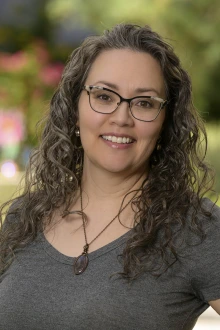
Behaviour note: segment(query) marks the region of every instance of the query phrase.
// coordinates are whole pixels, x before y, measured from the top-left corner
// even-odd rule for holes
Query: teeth
[[[127,143],[131,143],[133,140],[129,138],[124,137],[108,136],[104,136],[103,134],[102,138],[109,141],[121,144],[122,143],[126,144]]]

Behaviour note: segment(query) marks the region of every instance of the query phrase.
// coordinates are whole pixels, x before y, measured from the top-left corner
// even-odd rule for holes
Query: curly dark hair
[[[171,265],[166,256],[171,254],[174,261],[178,260],[178,255],[174,240],[176,230],[180,231],[184,228],[189,207],[193,210],[189,226],[193,232],[203,238],[203,231],[199,221],[198,212],[208,213],[203,207],[201,200],[205,193],[211,189],[212,179],[210,168],[204,161],[206,152],[207,140],[205,129],[202,121],[192,102],[191,82],[187,73],[181,66],[179,59],[175,54],[172,47],[148,26],[142,27],[130,24],[118,24],[111,30],[106,30],[102,36],[90,36],[83,42],[81,46],[73,51],[64,70],[59,86],[52,98],[40,145],[32,154],[26,171],[24,191],[16,201],[10,200],[0,208],[3,215],[3,208],[11,204],[7,218],[7,224],[2,226],[0,237],[0,271],[2,272],[10,265],[17,249],[23,247],[36,238],[37,233],[43,231],[46,225],[50,224],[53,212],[58,208],[66,211],[71,204],[80,185],[82,170],[83,149],[79,148],[75,132],[77,127],[78,111],[78,101],[84,84],[91,66],[94,61],[102,51],[114,49],[128,49],[139,52],[146,52],[156,59],[160,65],[164,76],[166,91],[166,96],[169,101],[164,124],[160,139],[160,148],[155,148],[150,159],[150,172],[147,183],[143,183],[140,196],[135,198],[132,203],[139,209],[135,217],[133,233],[128,240],[122,255],[124,268],[121,274],[124,278],[133,279],[140,275],[145,269],[157,275],[158,267],[153,266],[152,260],[158,257],[167,267]]]

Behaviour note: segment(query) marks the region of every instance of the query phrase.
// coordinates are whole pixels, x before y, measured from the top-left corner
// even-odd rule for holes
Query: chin
[[[134,170],[134,166],[125,166],[127,167],[123,166],[116,165],[114,166],[103,166],[102,168],[108,172],[116,175],[120,175],[120,174],[122,175],[132,173]]]

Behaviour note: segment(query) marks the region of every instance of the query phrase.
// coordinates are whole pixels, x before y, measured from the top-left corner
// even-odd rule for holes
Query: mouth
[[[101,135],[101,137],[105,140],[110,141],[114,143],[123,144],[129,144],[134,142],[135,140],[129,137],[123,136],[117,137],[119,136],[109,135]]]

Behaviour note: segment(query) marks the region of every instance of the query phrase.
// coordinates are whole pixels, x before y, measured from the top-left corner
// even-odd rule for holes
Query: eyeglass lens
[[[90,91],[90,104],[93,109],[94,110],[101,113],[107,113],[105,114],[112,113],[118,107],[120,103],[120,99],[118,95],[112,92],[95,88]],[[157,100],[152,98],[140,97],[141,98],[136,98],[132,100],[130,106],[132,114],[136,119],[150,121],[156,118],[160,110],[161,106],[161,102]]]

